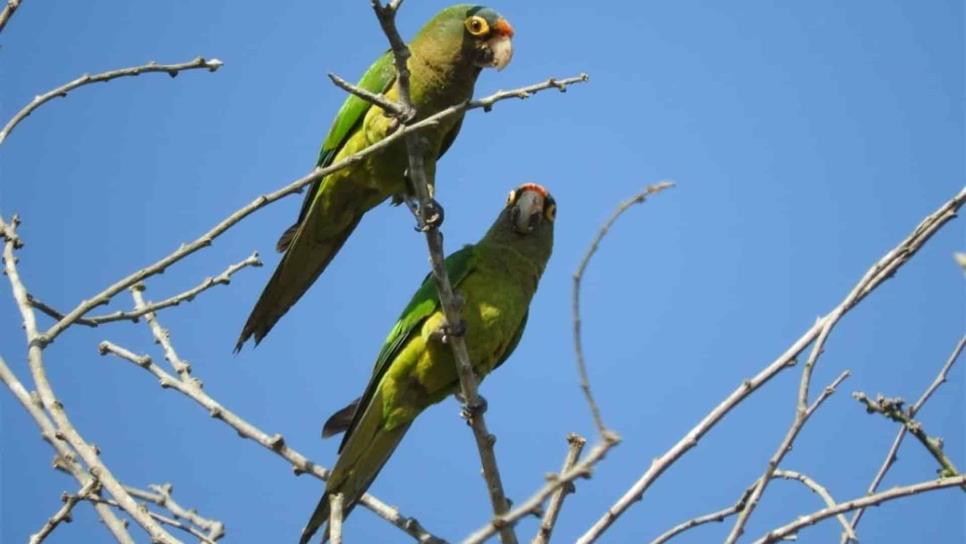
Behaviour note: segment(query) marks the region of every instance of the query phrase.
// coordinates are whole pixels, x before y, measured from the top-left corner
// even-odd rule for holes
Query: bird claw
[[[466,402],[462,395],[457,395],[463,405],[461,411],[461,416],[468,421],[486,412],[488,408],[488,401],[481,395],[477,395],[477,399],[475,403]]]
[[[444,218],[444,211],[441,205],[433,198],[430,198],[425,201],[425,205],[419,211],[416,230],[420,232],[425,232],[434,228],[438,228],[442,225]]]
[[[448,344],[452,338],[461,337],[466,333],[466,324],[461,320],[459,322],[453,325],[444,325],[430,333],[429,340],[437,341],[446,344]]]

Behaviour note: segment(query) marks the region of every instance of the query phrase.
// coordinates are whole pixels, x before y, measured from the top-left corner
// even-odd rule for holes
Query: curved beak
[[[530,234],[543,219],[544,203],[545,199],[539,192],[528,190],[523,192],[517,199],[511,212],[514,230],[522,234]]]
[[[512,58],[513,51],[511,40],[514,34],[514,30],[506,19],[500,17],[493,27],[493,36],[486,41],[487,45],[493,54],[491,65],[499,71],[506,67]]]

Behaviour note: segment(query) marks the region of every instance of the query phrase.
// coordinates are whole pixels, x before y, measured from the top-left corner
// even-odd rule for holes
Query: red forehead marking
[[[525,183],[518,187],[517,191],[534,191],[538,193],[545,198],[550,194],[543,186],[535,183]]]

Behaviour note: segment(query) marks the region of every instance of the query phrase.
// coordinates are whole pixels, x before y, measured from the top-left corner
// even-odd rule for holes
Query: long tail
[[[328,521],[330,513],[330,496],[335,493],[342,493],[344,507],[343,518],[347,517],[357,502],[365,493],[395,449],[409,428],[408,422],[387,431],[384,425],[382,395],[377,393],[356,428],[352,431],[328,480],[324,493],[302,533],[299,544],[307,544],[315,532]]]
[[[275,324],[301,297],[322,273],[357,226],[364,212],[361,212],[346,223],[346,227],[321,237],[312,232],[308,232],[305,223],[295,231],[294,227],[287,230],[279,241],[279,249],[286,252],[260,296],[242,330],[235,347],[236,354],[248,339],[253,337],[256,345],[264,338]]]

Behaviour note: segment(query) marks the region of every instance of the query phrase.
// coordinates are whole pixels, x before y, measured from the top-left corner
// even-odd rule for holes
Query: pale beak
[[[512,59],[513,51],[511,38],[512,32],[509,34],[496,34],[485,42],[492,53],[492,60],[490,66],[495,68],[499,71],[506,67]]]
[[[520,195],[515,203],[512,212],[513,227],[521,234],[530,234],[543,218],[544,198],[540,193],[532,190],[526,190]]]

